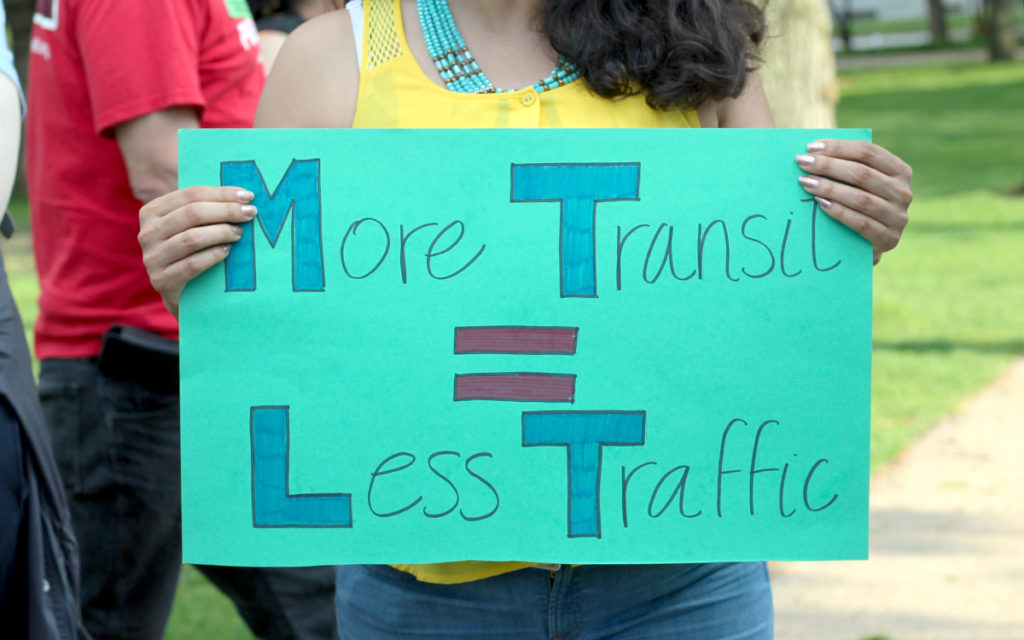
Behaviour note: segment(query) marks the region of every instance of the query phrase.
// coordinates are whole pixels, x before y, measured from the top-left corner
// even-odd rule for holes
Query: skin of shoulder
[[[357,101],[359,81],[359,69],[351,21],[348,11],[338,10],[317,17],[306,22],[289,35],[278,55],[263,92],[253,125],[258,128],[347,128],[352,126]]]
[[[288,35],[280,31],[272,30],[263,30],[259,32],[259,38],[260,42],[259,46],[264,65],[265,73],[268,75],[271,69],[280,49]]]
[[[774,120],[762,85],[756,72],[749,72],[743,92],[738,97],[716,102],[706,103],[697,109],[702,128],[774,128]]]

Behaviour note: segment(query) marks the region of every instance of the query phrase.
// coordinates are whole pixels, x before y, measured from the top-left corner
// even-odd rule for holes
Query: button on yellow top
[[[525,94],[522,98],[522,103],[526,106],[530,106],[536,103],[537,99],[536,90],[530,88],[525,91]]]

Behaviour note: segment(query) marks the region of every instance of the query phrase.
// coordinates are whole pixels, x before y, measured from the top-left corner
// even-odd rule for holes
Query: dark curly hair
[[[649,105],[656,109],[694,108],[708,101],[738,96],[743,90],[748,72],[758,60],[756,50],[766,35],[763,8],[748,0],[548,0],[541,19],[541,27],[556,51],[575,63],[592,91],[605,98],[644,94]]]
[[[276,13],[284,13],[295,12],[298,8],[295,6],[302,3],[295,0],[247,0],[251,12],[256,19],[270,16]],[[336,9],[341,8],[345,5],[345,0],[329,0],[323,4]]]
[[[276,12],[292,10],[292,2],[288,0],[247,0],[250,10],[255,18],[259,18],[269,16]]]

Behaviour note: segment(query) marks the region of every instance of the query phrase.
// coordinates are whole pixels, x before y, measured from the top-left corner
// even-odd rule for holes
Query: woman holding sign
[[[306,23],[285,44],[266,86],[255,123],[261,127],[321,128],[568,127],[772,127],[772,117],[752,65],[764,33],[763,14],[752,2],[721,0],[364,0]],[[419,637],[608,638],[772,638],[772,604],[764,563],[633,566],[540,566],[527,562],[460,562],[447,564],[343,567],[338,578],[338,618],[342,637],[362,639]],[[806,173],[799,181],[827,214],[858,232],[873,245],[876,259],[896,245],[907,222],[911,171],[903,161],[876,145],[857,141],[815,140],[794,159]],[[232,187],[190,187],[154,200],[142,209],[140,240],[151,281],[174,313],[185,282],[223,260],[242,232],[237,225],[254,219],[251,193]]]

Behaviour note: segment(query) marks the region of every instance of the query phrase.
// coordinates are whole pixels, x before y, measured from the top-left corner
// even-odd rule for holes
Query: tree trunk
[[[842,7],[837,7],[834,0],[828,0],[828,5],[833,24],[839,30],[839,36],[842,42],[844,53],[852,51],[851,12],[849,8],[849,0],[844,0]]]
[[[945,14],[945,7],[942,0],[929,0],[930,30],[933,43],[938,44],[946,43],[948,39],[947,32]]]
[[[17,71],[23,84],[27,84],[27,68],[33,16],[35,5],[35,0],[4,0],[8,22],[13,35],[12,50],[14,54]]]
[[[27,97],[28,87],[28,64],[29,48],[36,0],[4,0],[8,25],[12,34],[12,52],[14,56],[16,69]],[[18,169],[15,177],[14,190],[18,193],[24,193],[25,187],[25,137],[21,135]]]
[[[835,69],[835,59],[831,46],[832,25],[828,5],[820,0],[772,0],[768,5],[768,37],[762,51],[764,62],[760,74],[778,127],[793,128],[830,128],[835,126],[835,107],[838,97]]]
[[[1001,60],[1010,60],[1015,57],[1017,41],[1016,31],[1013,22],[1013,0],[992,0],[991,5],[990,32],[990,59],[994,61]]]

